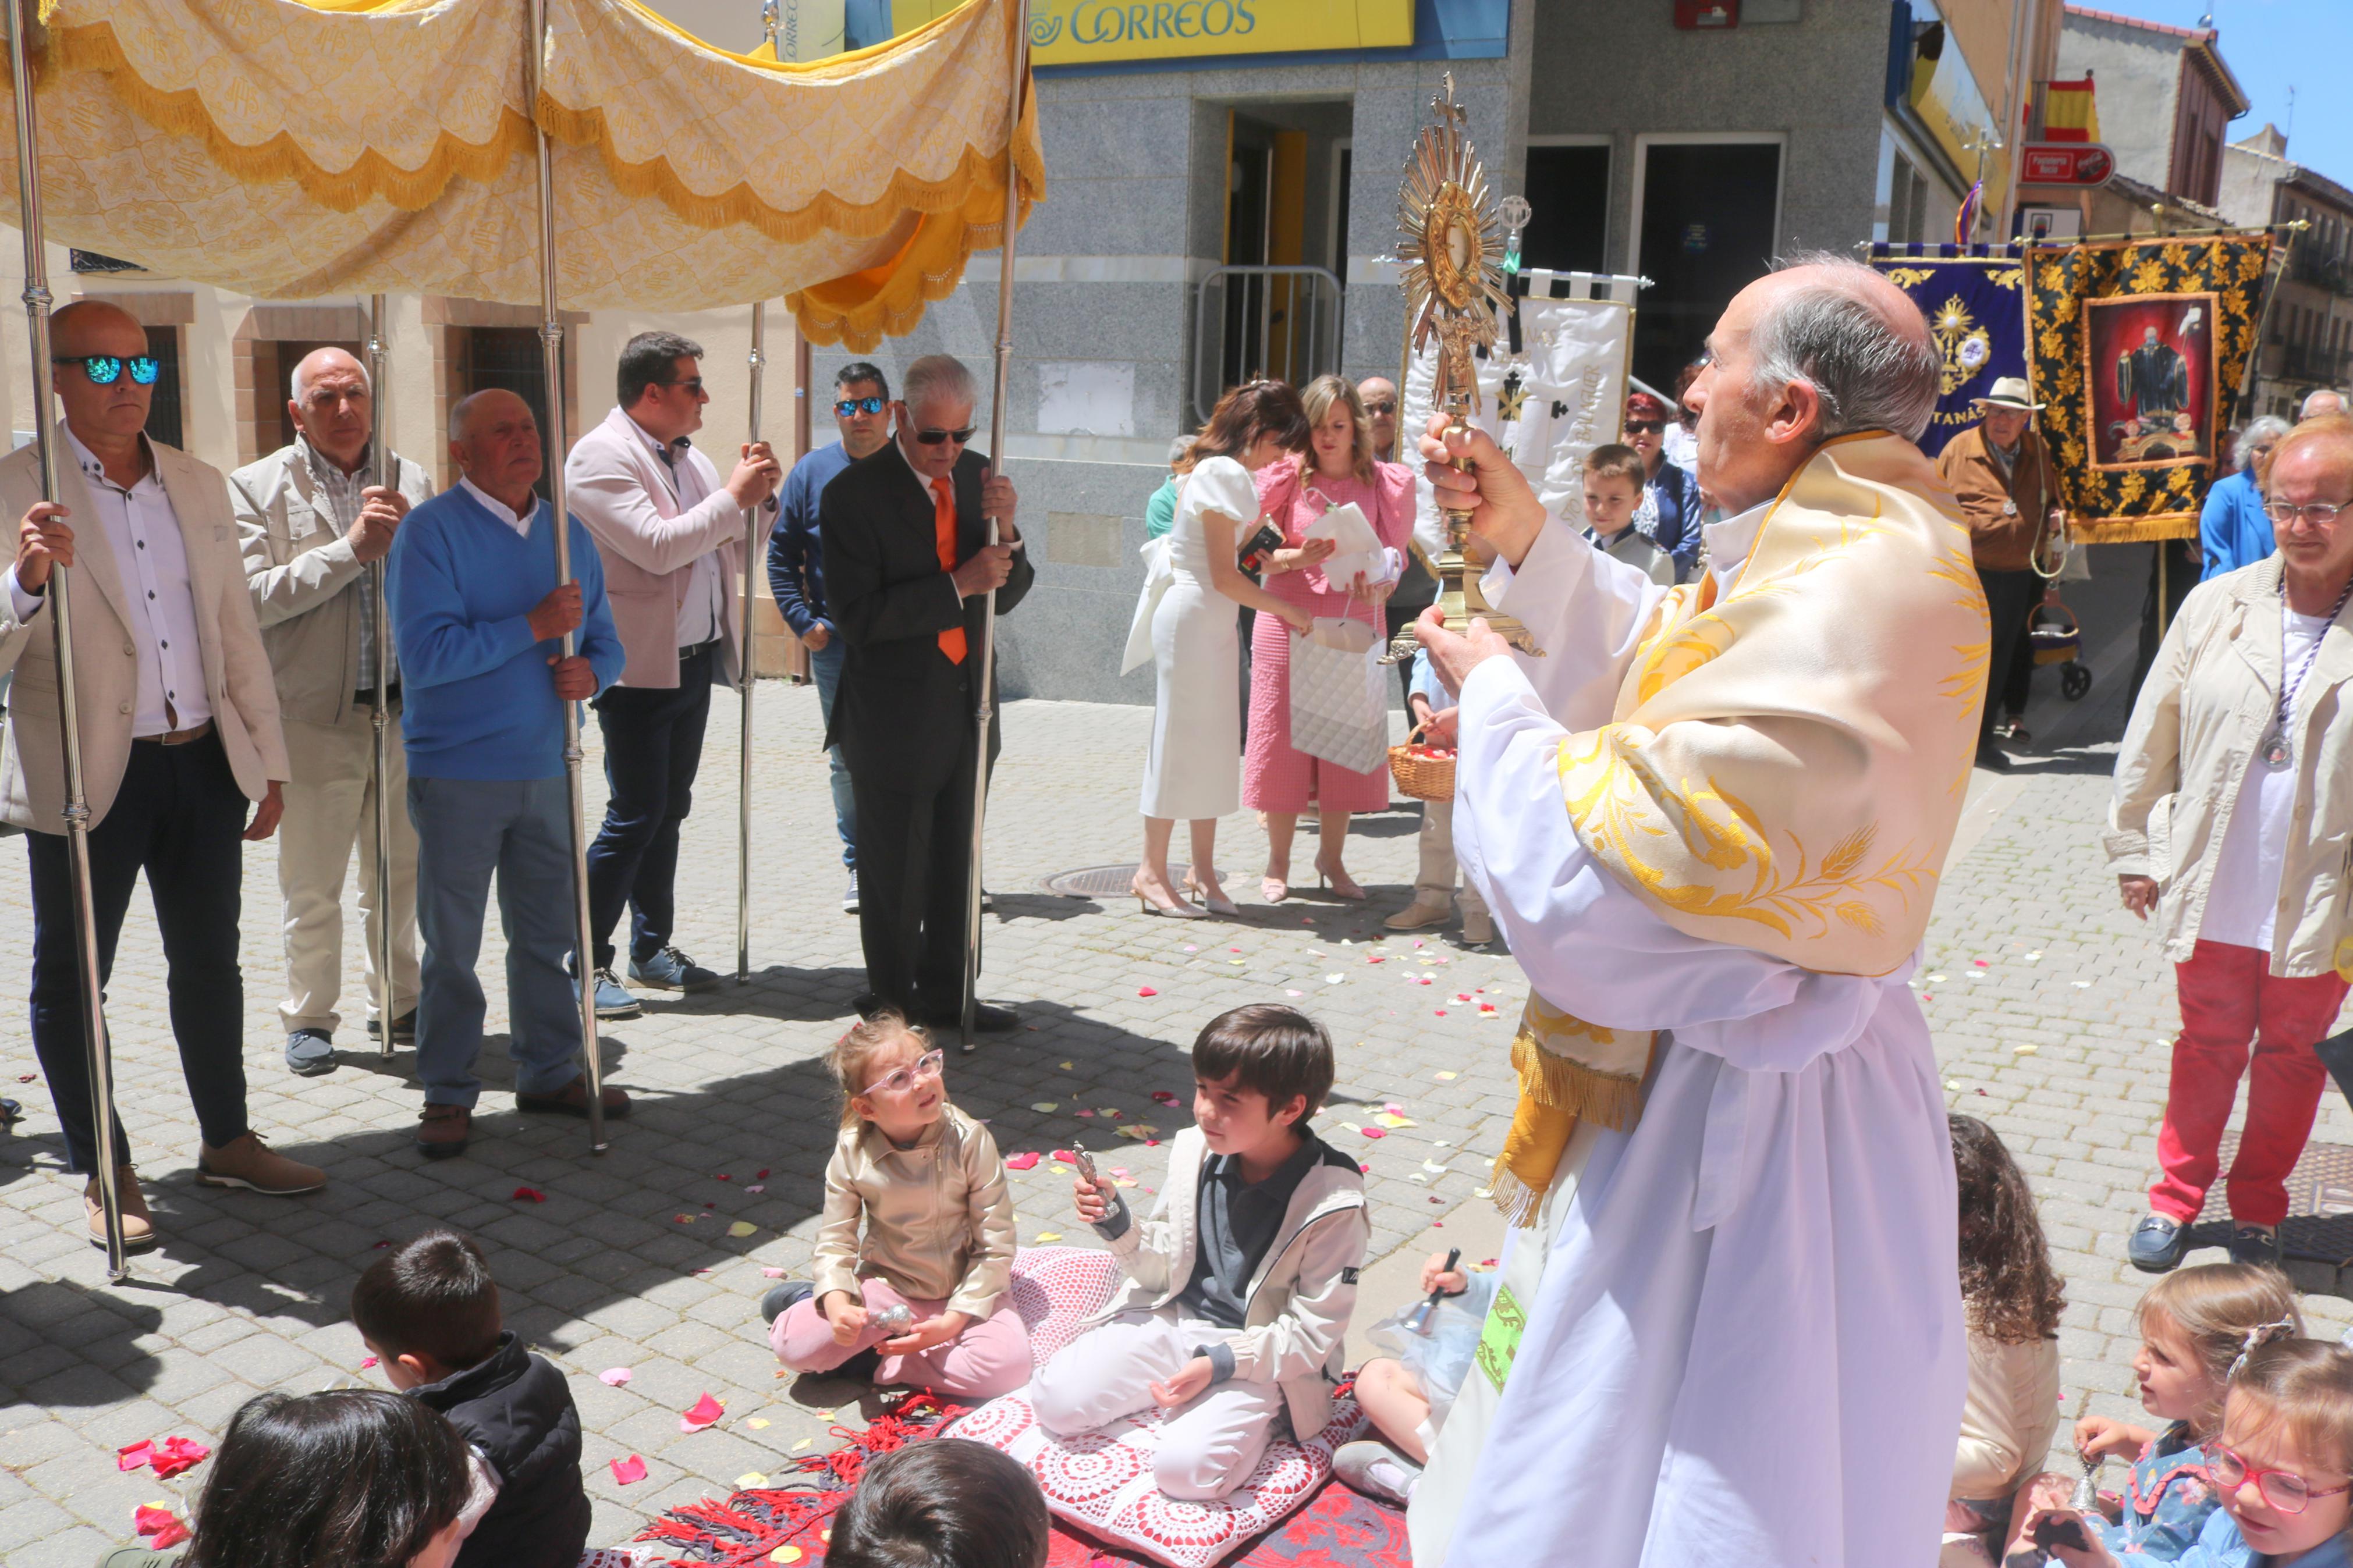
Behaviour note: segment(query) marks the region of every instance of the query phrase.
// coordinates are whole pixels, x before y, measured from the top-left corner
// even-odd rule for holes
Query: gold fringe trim
[[[1576,1118],[1620,1131],[1628,1129],[1638,1120],[1642,1105],[1641,1077],[1606,1073],[1586,1064],[1545,1050],[1525,1027],[1511,1044],[1511,1064],[1519,1078],[1523,1093],[1547,1109],[1565,1110]]]
[[[2137,542],[2175,539],[2194,539],[2199,537],[2199,514],[2195,510],[2150,515],[2143,518],[2073,521],[2069,523],[2069,531],[2075,543]]]
[[[1492,1201],[1512,1228],[1531,1228],[1535,1224],[1544,1194],[1529,1186],[1512,1172],[1504,1156],[1499,1156],[1491,1177]]]

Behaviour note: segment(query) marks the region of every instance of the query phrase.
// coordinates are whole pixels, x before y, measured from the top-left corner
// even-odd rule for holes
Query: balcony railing
[[[2290,275],[2296,281],[2325,289],[2341,295],[2353,295],[2353,266],[2349,266],[2345,258],[2316,248],[2308,249],[2299,247],[2293,262]]]
[[[2348,354],[2345,352],[2300,345],[2289,350],[2284,357],[2279,373],[2280,379],[2335,386],[2342,384],[2345,377]]]
[[[1205,423],[1225,389],[1261,375],[1279,379],[1298,386],[1340,367],[1343,289],[1335,272],[1321,267],[1298,265],[1219,266],[1205,277],[1198,292],[1192,395],[1195,417]]]

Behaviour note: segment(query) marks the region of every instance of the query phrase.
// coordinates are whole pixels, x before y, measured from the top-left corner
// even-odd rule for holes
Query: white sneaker
[[[848,914],[855,914],[860,911],[860,904],[858,875],[854,868],[849,873],[847,889],[842,900],[842,910]]]
[[[1361,1438],[1343,1445],[1333,1456],[1333,1475],[1345,1485],[1361,1493],[1404,1507],[1409,1502],[1411,1494],[1421,1475],[1421,1468],[1409,1462],[1383,1442]]]

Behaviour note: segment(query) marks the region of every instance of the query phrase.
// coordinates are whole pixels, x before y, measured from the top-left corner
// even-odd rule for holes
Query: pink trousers
[[[992,1398],[1022,1387],[1031,1377],[1032,1363],[1026,1324],[1008,1300],[990,1317],[972,1321],[955,1338],[912,1355],[883,1355],[873,1376],[876,1384],[913,1385],[960,1397]],[[876,1347],[893,1334],[870,1326],[847,1345],[836,1341],[829,1322],[812,1296],[790,1307],[771,1327],[771,1347],[786,1365],[801,1373],[828,1373],[854,1355]],[[897,1303],[910,1307],[917,1322],[937,1316],[946,1308],[944,1300],[905,1298],[885,1281],[862,1280],[863,1305],[870,1315]]]
[[[2162,1174],[2150,1190],[2151,1208],[2183,1224],[2195,1219],[2219,1171],[2219,1145],[2242,1075],[2249,1078],[2247,1112],[2226,1189],[2231,1215],[2240,1224],[2277,1226],[2288,1210],[2287,1181],[2312,1129],[2327,1075],[2313,1047],[2326,1036],[2348,994],[2348,983],[2334,974],[2284,979],[2268,973],[2268,955],[2253,948],[2200,940],[2189,961],[2176,967],[2183,1030],[2175,1044],[2168,1099],[2158,1147]]]

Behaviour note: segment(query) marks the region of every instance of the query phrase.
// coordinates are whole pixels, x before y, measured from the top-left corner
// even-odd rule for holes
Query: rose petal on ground
[[[1040,1113],[1050,1113],[1058,1109],[1059,1101],[1045,1100],[1037,1102],[1032,1102],[1029,1108],[1034,1111]]]
[[[1073,1112],[1076,1116],[1085,1118],[1094,1118],[1097,1113],[1093,1109],[1082,1108]]]
[[[1072,1150],[1059,1148],[1052,1152],[1052,1160],[1066,1164],[1075,1164],[1077,1160]]]
[[[1366,1127],[1359,1130],[1362,1136],[1370,1139],[1380,1139],[1386,1137],[1387,1133],[1379,1128]]]
[[[747,1427],[756,1430],[766,1429],[772,1423],[765,1418],[756,1417],[746,1418],[744,1424]]]
[[[1434,1010],[1434,1016],[1443,1017],[1447,1016],[1447,1010],[1442,1008]]]
[[[1137,992],[1138,997],[1146,998],[1156,996],[1158,994],[1155,988],[1149,986],[1140,986]]]
[[[619,1387],[628,1384],[633,1375],[632,1369],[626,1367],[614,1367],[598,1373],[599,1381],[610,1386]]]
[[[2013,1047],[2013,1055],[2027,1056],[2037,1054],[2039,1047],[2032,1043],[2024,1043]]]
[[[754,1183],[747,1185],[744,1190],[748,1194],[757,1194],[765,1192],[765,1184]]]
[[[813,1439],[805,1437],[796,1442],[792,1447],[791,1452],[799,1452],[806,1449],[811,1446]]]
[[[754,1471],[750,1471],[737,1477],[734,1483],[737,1489],[744,1490],[765,1489],[769,1485],[769,1479],[766,1475]]]
[[[546,1201],[545,1194],[536,1189],[526,1185],[518,1185],[511,1195],[512,1201],[524,1201],[535,1203],[543,1203]]]
[[[770,1279],[782,1279],[786,1277],[786,1270],[781,1268],[764,1267],[761,1271],[764,1276]]]
[[[1345,982],[1345,975],[1338,973],[1328,974],[1324,977],[1326,984],[1337,984]]]
[[[190,1468],[208,1457],[211,1451],[208,1447],[184,1437],[167,1436],[157,1444],[150,1462],[156,1474],[166,1479]]]
[[[742,1238],[755,1235],[757,1227],[750,1222],[739,1220],[730,1224],[727,1233],[731,1237]]]
[[[136,1533],[142,1536],[153,1535],[175,1518],[167,1508],[152,1505],[137,1505],[134,1509],[134,1527]]]
[[[1037,1243],[1041,1244],[1054,1242],[1063,1239],[1061,1233],[1049,1232],[1041,1232],[1034,1239]]]
[[[1434,1076],[1437,1080],[1443,1081],[1452,1080],[1459,1077],[1458,1072],[1448,1070],[1437,1072]]]
[[[153,1448],[153,1440],[143,1440],[118,1449],[118,1470],[124,1472],[145,1468],[149,1463]],[[369,1365],[374,1363],[374,1358],[370,1358]]]
[[[1147,1123],[1126,1123],[1114,1130],[1119,1137],[1156,1142],[1156,1127]]]
[[[632,1455],[623,1458],[616,1458],[610,1461],[610,1468],[617,1484],[625,1486],[645,1479],[648,1468],[641,1458]]]
[[[1975,967],[1981,968],[1986,968],[1989,967],[1988,961],[1981,959],[1978,959],[1972,961]]]
[[[769,1554],[769,1562],[781,1564],[791,1564],[800,1562],[804,1554],[800,1548],[787,1544],[777,1548]]]
[[[1160,1103],[1174,1105],[1176,1101],[1176,1097],[1174,1092],[1164,1089],[1152,1091],[1151,1098]]]
[[[719,1173],[714,1175],[713,1179],[723,1182],[732,1181],[732,1175],[727,1173]]]
[[[367,1370],[375,1368],[379,1363],[377,1357],[371,1355],[364,1359],[360,1365],[360,1370]]]
[[[681,1415],[680,1425],[681,1431],[690,1433],[702,1430],[718,1422],[724,1415],[724,1407],[705,1391],[694,1406]]]
[[[1034,1168],[1038,1164],[1039,1158],[1038,1152],[1026,1151],[1005,1156],[1004,1164],[1010,1169],[1025,1171]]]
[[[770,1173],[769,1168],[762,1168],[754,1173],[754,1180],[765,1180]]]

